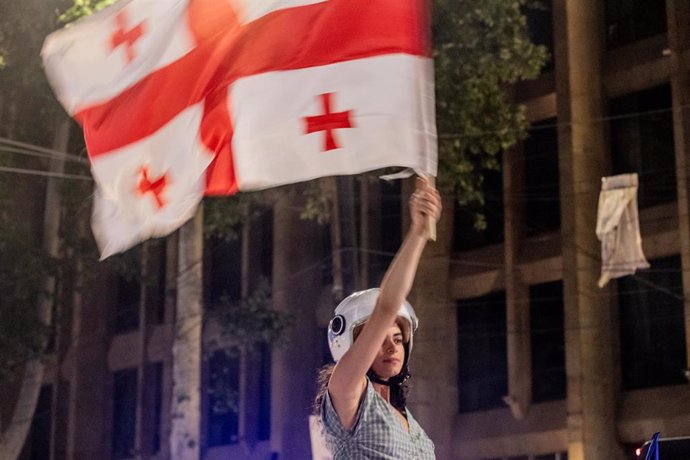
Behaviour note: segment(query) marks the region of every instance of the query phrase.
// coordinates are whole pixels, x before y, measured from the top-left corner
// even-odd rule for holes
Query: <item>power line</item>
[[[13,147],[4,147],[0,141],[0,152],[12,153],[27,156],[47,159],[62,158],[68,161],[80,164],[88,165],[90,163],[86,159],[72,155],[68,154],[64,154],[61,156],[25,149]]]
[[[84,158],[78,155],[71,154],[50,148],[24,142],[14,140],[0,136],[0,145],[5,144],[9,146],[20,148],[33,152],[42,153],[49,155],[52,157],[64,158],[83,163],[89,163]]]
[[[671,112],[677,109],[674,107],[669,107],[667,108],[656,109],[645,111],[639,111],[622,114],[605,116],[586,119],[580,119],[567,122],[558,122],[551,124],[532,126],[528,126],[524,131],[536,131],[564,127],[570,127],[574,125],[592,123],[600,123],[637,117],[653,115]],[[442,140],[450,140],[485,136],[495,134],[502,134],[506,132],[519,132],[523,130],[515,129],[479,131],[471,134],[451,133],[439,133],[438,138]],[[690,108],[690,104],[685,104],[676,108],[681,109]]]
[[[18,168],[0,166],[0,172],[20,174],[37,176],[61,178],[66,179],[84,180],[91,181],[93,180],[91,176],[80,175],[78,174],[58,173],[46,171]]]

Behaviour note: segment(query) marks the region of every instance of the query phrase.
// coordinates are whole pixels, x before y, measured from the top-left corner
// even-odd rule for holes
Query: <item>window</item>
[[[166,245],[164,240],[156,240],[149,243],[149,264],[148,271],[149,275],[146,284],[146,299],[148,307],[147,313],[149,318],[147,322],[151,324],[161,324],[165,322],[166,292],[166,276],[167,262]]]
[[[536,403],[554,400],[566,399],[565,348],[564,321],[563,288],[562,281],[529,286],[530,302],[531,346],[532,374],[532,400]]]
[[[30,429],[23,447],[19,460],[41,460],[50,458],[51,448],[52,399],[53,395],[53,387],[50,385],[46,385],[41,388]]]
[[[550,72],[554,70],[554,51],[553,24],[553,0],[540,0],[527,6],[524,11],[527,21],[530,37],[535,44],[545,46],[549,54],[549,58],[543,68],[543,72]]]
[[[253,225],[257,226],[260,233],[259,244],[259,275],[269,281],[272,279],[273,259],[273,208],[267,208],[262,210],[256,221]]]
[[[113,412],[112,443],[112,454],[115,459],[128,458],[134,456],[135,439],[136,419],[138,373],[136,367],[115,372],[113,375]]]
[[[402,203],[401,199],[402,187],[402,181],[397,180],[393,181],[378,181],[379,192],[380,196],[380,216],[371,216],[369,225],[372,231],[376,228],[377,219],[380,219],[380,237],[380,249],[381,253],[369,253],[369,278],[372,283],[378,284],[389,265],[393,256],[397,251],[402,241]],[[370,194],[377,193],[373,189]]]
[[[609,50],[660,34],[666,33],[667,28],[666,7],[666,1],[624,0],[605,0],[605,7],[606,45]]]
[[[558,157],[557,118],[551,118],[532,125],[528,138],[524,141],[525,183],[525,221],[527,235],[531,236],[548,231],[560,229],[559,161]]]
[[[686,354],[681,261],[679,255],[650,261],[651,269],[642,271],[636,275],[620,278],[618,282],[622,363],[622,384],[625,390],[629,390],[677,384],[688,384],[682,372],[686,365]]]
[[[218,304],[224,297],[231,301],[238,301],[241,297],[241,267],[242,245],[241,236],[235,240],[227,241],[217,238],[212,238],[208,245],[210,248],[209,252],[210,266],[206,274],[207,278],[205,281],[209,289],[206,289],[207,305],[213,306]]]
[[[488,170],[483,171],[484,177],[483,189],[485,194],[485,205],[481,207],[469,207],[461,206],[455,201],[454,226],[454,250],[464,252],[482,248],[490,245],[502,243],[504,239],[503,177],[501,171]],[[477,230],[474,225],[474,215],[477,211],[485,216],[487,224],[485,230]]]
[[[677,196],[675,178],[675,152],[674,148],[671,91],[669,83],[649,89],[610,100],[611,126],[611,144],[613,173],[618,174],[638,172],[639,176],[638,202],[640,209],[675,201]]]
[[[261,343],[259,352],[260,356],[259,389],[259,414],[258,441],[266,441],[270,439],[271,429],[271,375],[272,359],[271,346],[265,343]]]
[[[394,253],[398,250],[402,241],[402,204],[401,200],[402,186],[402,181],[397,180],[395,181],[380,181],[381,205],[381,224],[383,236],[381,241],[383,251]]]
[[[506,406],[502,399],[507,393],[506,309],[505,292],[499,292],[476,298],[458,302],[457,320],[458,328],[458,380],[460,412],[470,412]]]
[[[153,407],[153,411],[152,416],[153,420],[152,427],[152,439],[151,443],[152,447],[152,453],[158,453],[161,448],[162,411],[163,409],[163,364],[159,362],[151,364],[150,372],[151,378],[150,387],[152,391]]]
[[[114,331],[117,334],[127,333],[136,330],[139,326],[139,308],[140,304],[141,288],[138,274],[119,274],[117,280],[117,296],[116,313]]]
[[[239,384],[240,358],[238,353],[234,350],[219,350],[212,353],[208,363],[207,394],[207,446],[212,447],[238,443],[239,407]]]
[[[560,453],[548,454],[542,455],[538,455],[534,457],[534,460],[567,460],[568,456],[567,457],[567,452],[564,452]]]

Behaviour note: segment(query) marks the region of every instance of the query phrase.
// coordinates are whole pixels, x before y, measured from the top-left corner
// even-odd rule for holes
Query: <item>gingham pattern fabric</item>
[[[358,410],[355,423],[351,430],[344,430],[328,394],[324,399],[321,409],[321,416],[326,442],[332,453],[334,460],[435,460],[434,444],[408,410],[407,417],[409,424],[409,433],[405,430],[394,411],[395,409],[375,391],[371,382],[367,381],[366,393]]]

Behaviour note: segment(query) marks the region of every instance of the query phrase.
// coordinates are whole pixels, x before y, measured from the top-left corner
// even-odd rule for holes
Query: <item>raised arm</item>
[[[328,385],[328,390],[335,409],[344,428],[348,429],[352,427],[362,395],[366,387],[366,375],[383,343],[388,330],[396,318],[399,308],[411,290],[420,258],[429,236],[429,226],[431,219],[435,222],[439,219],[441,211],[441,201],[437,190],[429,186],[424,181],[418,180],[417,189],[410,199],[411,226],[401,246],[383,278],[377,303],[371,316],[364,326],[357,339],[336,365]]]

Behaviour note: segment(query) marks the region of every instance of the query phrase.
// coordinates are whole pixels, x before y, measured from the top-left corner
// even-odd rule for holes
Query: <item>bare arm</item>
[[[400,306],[405,300],[411,289],[421,255],[428,239],[429,231],[429,220],[427,216],[431,216],[435,222],[440,217],[441,203],[438,192],[423,182],[418,182],[417,189],[410,200],[411,226],[401,246],[383,278],[379,296],[373,312],[357,339],[336,365],[328,385],[328,390],[343,427],[349,430],[352,426],[366,385],[365,377],[383,343],[387,331],[395,319]]]

